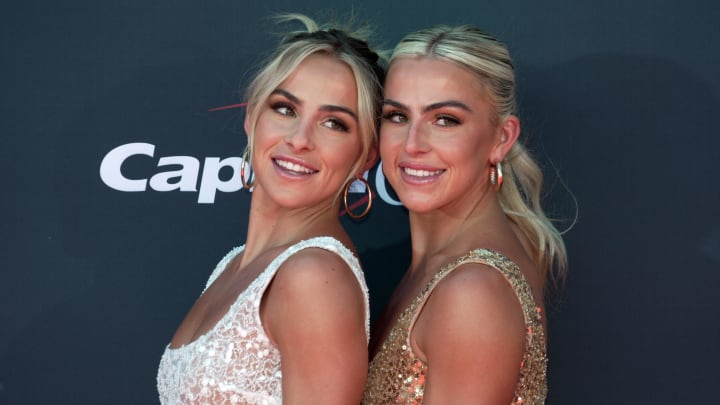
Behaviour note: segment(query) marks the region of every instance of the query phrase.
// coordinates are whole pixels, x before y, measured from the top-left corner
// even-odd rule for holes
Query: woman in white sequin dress
[[[235,248],[219,262],[202,294],[179,327],[161,359],[157,381],[162,404],[358,404],[367,372],[368,298],[364,279],[352,243],[337,217],[344,189],[377,161],[377,122],[384,71],[365,41],[343,31],[319,28],[312,20],[300,15],[287,15],[281,20],[302,22],[308,30],[287,35],[249,87],[245,129],[249,139],[245,157],[254,174],[242,173],[252,192],[246,245]]]

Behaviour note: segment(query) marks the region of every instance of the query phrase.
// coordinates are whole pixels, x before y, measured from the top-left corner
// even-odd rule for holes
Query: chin
[[[399,197],[404,206],[410,211],[416,213],[425,213],[434,210],[437,206],[436,202],[430,198],[419,196],[420,197],[405,198]]]

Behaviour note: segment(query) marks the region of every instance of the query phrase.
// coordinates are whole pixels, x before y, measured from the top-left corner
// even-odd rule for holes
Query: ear
[[[490,161],[493,163],[502,162],[505,158],[505,157],[517,140],[519,136],[521,128],[519,119],[515,115],[510,115],[506,117],[498,128],[498,132],[495,145],[490,155]]]
[[[359,173],[355,174],[359,177],[366,171],[370,169],[378,162],[379,158],[379,154],[377,146],[372,146],[369,151],[365,164],[360,167]]]
[[[251,143],[251,139],[252,137],[250,129],[251,126],[250,119],[252,112],[250,109],[246,109],[245,117],[244,121],[244,125],[243,125],[246,136],[246,147],[249,147]],[[249,158],[252,159],[252,157]]]
[[[249,129],[250,125],[249,118],[250,117],[252,113],[248,106],[246,109],[244,123],[244,129],[247,137],[248,136],[249,138],[250,134]]]

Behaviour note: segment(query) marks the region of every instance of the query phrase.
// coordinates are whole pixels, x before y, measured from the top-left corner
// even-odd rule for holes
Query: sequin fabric
[[[282,378],[280,353],[271,343],[262,326],[259,309],[263,294],[278,269],[290,256],[305,248],[321,248],[332,252],[342,257],[355,274],[365,297],[366,334],[369,338],[369,307],[367,286],[358,259],[336,239],[329,237],[318,237],[295,244],[276,257],[268,266],[237,298],[228,311],[212,329],[189,344],[176,348],[167,346],[160,362],[157,378],[157,386],[161,403],[170,405],[181,404],[260,404],[265,405],[282,403]],[[236,255],[243,251],[244,245],[233,249],[220,261],[207,282],[206,289],[212,284]]]
[[[503,274],[515,292],[523,310],[526,327],[526,344],[519,375],[511,405],[544,404],[547,393],[547,368],[546,341],[542,324],[541,311],[535,302],[531,289],[516,264],[499,253],[485,249],[477,249],[447,264],[435,275],[424,289],[400,315],[381,348],[371,362],[363,400],[364,405],[397,404],[422,404],[428,366],[415,356],[410,344],[410,334],[414,323],[427,299],[437,284],[447,275],[460,265],[467,263],[482,263],[498,270]]]

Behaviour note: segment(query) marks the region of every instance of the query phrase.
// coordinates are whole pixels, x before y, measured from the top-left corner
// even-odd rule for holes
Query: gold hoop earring
[[[242,156],[241,161],[241,181],[244,189],[251,190],[254,186],[256,182],[248,182],[252,177],[254,173],[249,173],[247,181],[245,175],[245,171],[246,165],[250,167],[250,163],[247,159],[249,152],[249,148],[246,148]],[[252,170],[252,167],[249,168]],[[250,155],[251,157],[251,152]]]
[[[491,166],[490,171],[490,182],[493,186],[496,191],[499,191],[502,185],[503,181],[503,177],[502,164],[501,162],[497,162],[494,166]]]
[[[373,194],[369,183],[363,177],[359,177],[347,183],[344,189],[343,196],[343,202],[345,210],[348,216],[356,220],[360,219],[366,216],[369,212],[372,206],[373,198]],[[351,184],[356,180],[361,181],[365,186],[368,193],[368,200],[367,205],[365,209],[361,214],[357,215],[352,212],[351,208],[348,204],[348,197],[349,191]]]

